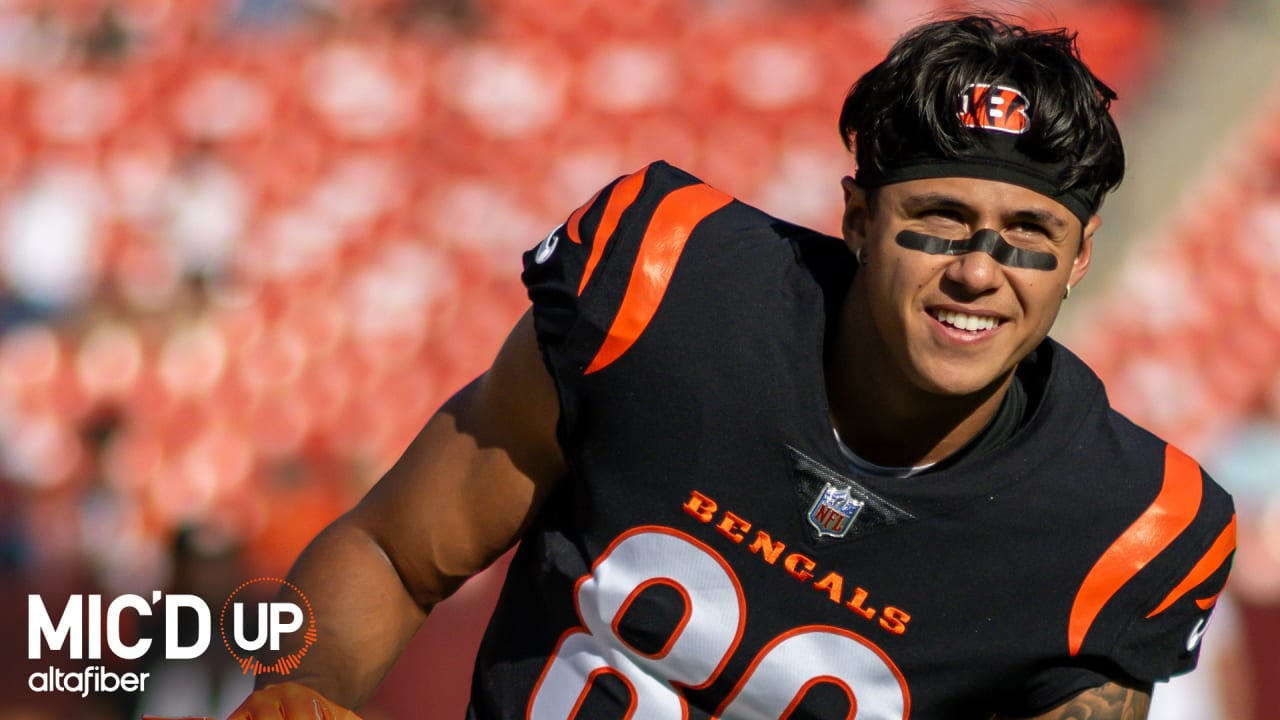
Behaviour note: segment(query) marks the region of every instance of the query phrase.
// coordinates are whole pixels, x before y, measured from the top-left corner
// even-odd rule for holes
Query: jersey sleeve
[[[590,374],[617,359],[645,328],[666,291],[691,232],[701,221],[733,200],[679,169],[660,160],[608,184],[524,256],[523,280],[532,303],[536,333],[544,353],[555,353],[568,364],[578,363]]]
[[[1155,474],[1155,494],[1134,503],[1134,519],[1103,543],[1075,591],[1064,633],[1067,653],[1028,675],[1002,711],[1002,717],[1032,717],[1050,710],[1080,692],[1111,681],[1152,685],[1196,668],[1201,640],[1208,630],[1214,606],[1227,581],[1235,546],[1235,516],[1231,498],[1195,461],[1171,445],[1164,445],[1163,463],[1152,461],[1146,471]]]
[[[1110,655],[1128,676],[1144,681],[1161,682],[1194,669],[1199,657],[1202,638],[1208,632],[1213,609],[1227,582],[1236,545],[1236,519],[1231,498],[1193,460],[1170,447],[1168,465],[1181,464],[1193,483],[1200,484],[1200,504],[1182,536],[1172,542],[1166,552],[1174,552],[1173,572],[1151,575],[1160,579],[1129,594],[1133,598],[1128,621],[1117,634]]]
[[[1116,668],[1122,677],[1151,684],[1191,670],[1196,666],[1200,644],[1216,600],[1225,586],[1237,541],[1233,500],[1192,458],[1174,446],[1163,442],[1151,448],[1144,468],[1133,463],[1125,474],[1147,477],[1133,486],[1148,489],[1127,494],[1131,520],[1102,538],[1106,543],[1092,553],[1093,563],[1075,591],[1067,630],[1070,655],[1077,659],[1097,658]],[[1130,436],[1131,446],[1143,441]]]
[[[524,254],[522,278],[531,301],[537,337],[543,348],[560,346],[578,320],[582,310],[580,296],[591,276],[604,257],[604,251],[615,232],[624,212],[636,199],[645,174],[643,170],[637,173],[616,179],[570,215],[566,221],[554,229],[535,247]]]
[[[523,256],[524,266],[522,277],[532,304],[538,340],[544,349],[562,348],[572,331],[584,323],[602,324],[625,291],[638,245],[658,199],[676,187],[697,181],[665,163],[657,162],[610,182]]]

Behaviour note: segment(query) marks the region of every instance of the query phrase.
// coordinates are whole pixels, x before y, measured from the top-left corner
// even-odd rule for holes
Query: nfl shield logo
[[[861,500],[851,497],[849,488],[827,483],[809,511],[808,518],[809,522],[817,530],[818,536],[844,537],[849,531],[856,516],[864,504]]]

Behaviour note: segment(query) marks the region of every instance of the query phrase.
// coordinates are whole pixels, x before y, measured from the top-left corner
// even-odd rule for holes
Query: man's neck
[[[961,396],[930,393],[914,386],[894,363],[884,361],[887,356],[858,326],[850,303],[846,303],[827,356],[827,393],[832,422],[845,445],[863,459],[881,465],[899,467],[928,465],[942,461],[966,445],[987,427],[999,409],[1013,377],[1011,372],[977,393]]]

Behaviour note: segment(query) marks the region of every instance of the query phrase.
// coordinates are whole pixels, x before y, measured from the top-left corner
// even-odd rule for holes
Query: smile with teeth
[[[962,330],[970,332],[981,332],[991,330],[998,326],[1001,322],[997,318],[973,315],[943,310],[931,310],[929,314],[943,324]]]

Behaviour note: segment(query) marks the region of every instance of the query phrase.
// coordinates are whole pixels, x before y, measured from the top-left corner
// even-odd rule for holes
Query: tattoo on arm
[[[1084,691],[1048,713],[1038,716],[1032,720],[1146,720],[1150,704],[1151,692],[1146,688],[1137,688],[1114,683],[1108,683],[1099,687]]]

